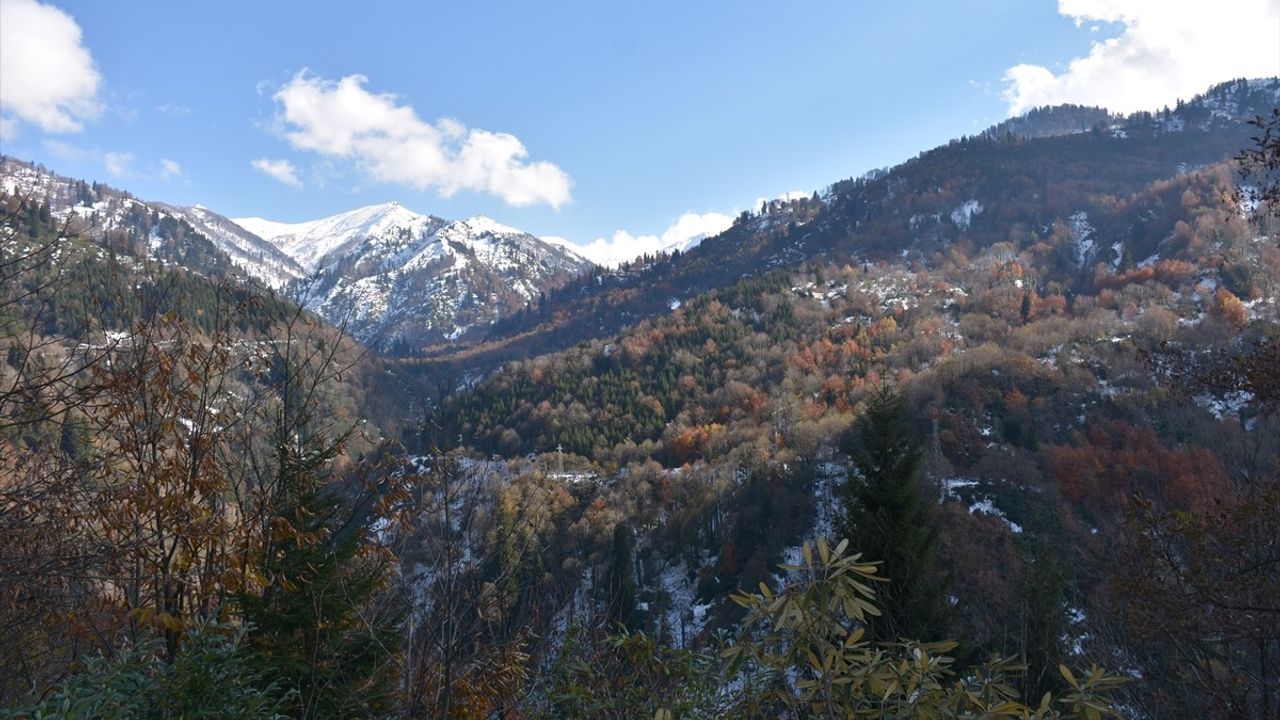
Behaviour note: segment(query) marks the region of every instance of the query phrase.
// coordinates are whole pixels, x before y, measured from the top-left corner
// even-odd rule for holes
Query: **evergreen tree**
[[[62,720],[101,720],[105,718],[139,720],[169,720],[191,718],[206,720],[242,720],[246,718],[277,718],[289,694],[269,681],[253,666],[252,655],[244,648],[244,631],[215,625],[192,628],[184,637],[183,652],[171,663],[156,657],[161,649],[146,644],[118,649],[114,655],[84,658],[77,671],[61,680],[59,686],[32,704],[0,707],[0,720],[27,720],[31,718],[58,718]]]
[[[622,522],[615,526],[612,553],[607,580],[609,599],[607,618],[610,627],[624,626],[628,630],[636,630],[636,585],[634,555],[634,537],[629,527]]]
[[[921,446],[910,431],[904,398],[885,385],[875,390],[868,399],[863,414],[842,445],[854,464],[852,471],[836,492],[839,502],[837,528],[840,537],[850,539],[850,547],[864,555],[883,558],[880,575],[889,581],[876,590],[884,599],[882,615],[869,621],[874,638],[886,641],[902,637],[919,638],[937,636],[944,628],[943,592],[935,565],[936,527],[933,504],[920,479]]]
[[[1026,697],[1037,697],[1046,692],[1061,690],[1062,681],[1055,669],[1069,659],[1063,642],[1068,630],[1065,607],[1066,580],[1061,566],[1045,538],[1030,533],[1022,542],[1021,552],[1023,564],[1022,573],[1016,588],[1019,619],[1017,642],[1020,654],[1028,666],[1021,682]]]
[[[324,481],[324,468],[337,457],[342,443],[315,436],[304,444],[280,443],[277,479],[279,490],[271,538],[259,559],[255,574],[270,581],[260,592],[243,593],[238,597],[250,630],[250,646],[259,654],[267,679],[294,693],[285,713],[296,718],[347,718],[382,716],[392,712],[395,688],[392,656],[401,642],[399,617],[370,619],[364,616],[391,571],[390,560],[372,547],[372,526],[378,515],[344,500]]]
[[[1126,242],[1122,244],[1118,268],[1121,273],[1132,271],[1136,266],[1129,243]]]

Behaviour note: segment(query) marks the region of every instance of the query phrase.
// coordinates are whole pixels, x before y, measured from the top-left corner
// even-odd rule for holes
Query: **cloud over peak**
[[[421,190],[434,189],[445,198],[463,190],[491,193],[516,207],[544,204],[557,208],[571,201],[571,179],[563,170],[549,162],[528,162],[528,150],[515,135],[466,127],[456,120],[445,118],[432,123],[422,120],[414,109],[392,94],[376,94],[366,89],[367,77],[353,74],[335,81],[309,75],[304,69],[273,95],[278,107],[276,119],[282,134],[294,148],[352,162],[359,171],[377,181],[407,185]]]
[[[67,133],[81,131],[85,120],[95,118],[102,110],[96,98],[102,79],[88,50],[81,44],[82,30],[71,16],[54,7],[31,0],[0,0],[0,137],[13,137],[22,123],[30,123],[46,133]]]
[[[1272,76],[1280,72],[1280,3],[1275,0],[1233,0],[1223,3],[1193,2],[1170,2],[1166,0],[1058,0],[1059,13],[1074,20],[1078,27],[1100,22],[1123,24],[1120,36],[1092,43],[1088,55],[1072,59],[1064,70],[1056,73],[1043,65],[1020,64],[1008,69],[1003,78],[1007,85],[1004,96],[1012,116],[1037,106],[1067,103],[1103,106],[1114,112],[1152,111],[1203,91],[1215,83],[1240,77]]]

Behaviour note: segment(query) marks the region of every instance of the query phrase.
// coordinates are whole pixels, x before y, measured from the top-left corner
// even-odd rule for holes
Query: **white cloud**
[[[43,144],[49,152],[61,159],[69,161],[76,161],[91,156],[90,152],[70,143],[51,138],[43,140]]]
[[[102,79],[88,50],[81,44],[82,31],[73,18],[57,8],[30,0],[0,0],[0,137],[8,138],[16,134],[21,123],[29,123],[48,133],[67,133],[81,131],[85,120],[96,117],[101,109],[96,97]]]
[[[251,161],[252,167],[286,185],[293,187],[301,187],[302,183],[297,174],[296,169],[289,160],[260,158]]]
[[[181,177],[183,174],[183,170],[180,164],[176,161],[167,158],[159,160],[159,169],[158,174],[161,179],[166,180]]]
[[[106,171],[111,175],[117,178],[123,178],[133,176],[133,171],[132,167],[135,160],[134,154],[126,151],[113,151],[105,153],[103,157],[103,161]]]
[[[681,216],[660,235],[635,235],[625,230],[617,230],[610,239],[599,238],[585,245],[571,247],[596,264],[613,267],[642,255],[677,249],[685,250],[693,247],[704,238],[716,235],[731,226],[734,218],[717,212],[699,213],[687,212]]]
[[[1103,106],[1115,112],[1154,110],[1200,93],[1216,83],[1240,77],[1259,77],[1280,74],[1280,3],[1275,0],[1234,0],[1224,3],[1159,0],[1058,0],[1059,14],[1073,19],[1077,26],[1098,22],[1123,24],[1123,31],[1115,38],[1093,42],[1087,56],[1075,58],[1058,74],[1043,66],[1022,64],[1009,68],[1004,75],[1006,100],[1012,115],[1036,106],[1069,103]]]
[[[350,160],[365,174],[378,181],[402,184],[421,189],[433,188],[446,198],[463,189],[492,193],[513,206],[548,204],[556,209],[571,201],[571,179],[562,169],[550,162],[527,162],[528,153],[522,142],[512,134],[467,128],[456,120],[445,118],[433,124],[422,120],[411,106],[401,104],[395,95],[371,93],[363,87],[368,78],[354,74],[335,81],[309,76],[304,70],[273,95],[280,109],[276,120],[283,135],[295,149],[312,151],[327,157]]]

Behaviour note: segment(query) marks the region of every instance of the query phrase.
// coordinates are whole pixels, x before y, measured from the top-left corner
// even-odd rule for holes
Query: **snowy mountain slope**
[[[328,256],[338,257],[367,238],[380,238],[388,242],[388,250],[398,241],[411,241],[444,224],[442,219],[415,213],[394,202],[360,208],[314,221],[295,223],[280,223],[258,218],[236,218],[232,221],[245,229],[269,241],[312,273],[322,268]]]
[[[69,233],[82,233],[131,256],[188,269],[207,276],[237,275],[275,289],[283,289],[334,324],[343,324],[357,339],[383,350],[411,351],[432,343],[451,342],[464,336],[481,339],[493,322],[528,309],[547,293],[595,266],[568,248],[554,246],[524,232],[480,216],[457,222],[420,214],[395,203],[375,205],[304,223],[282,223],[256,218],[228,219],[200,205],[185,207],[139,200],[125,191],[61,176],[30,163],[0,156],[0,194],[47,206],[52,216],[66,222]]]
[[[1109,112],[1104,108],[1067,105],[1041,107],[1001,122],[979,133],[980,137],[992,140],[1013,137],[1024,139],[1044,138],[1088,132],[1095,128],[1108,129],[1115,137],[1126,138],[1132,133],[1142,133],[1152,123],[1161,133],[1181,132],[1189,128],[1204,131],[1216,125],[1238,124],[1258,115],[1265,115],[1280,102],[1280,78],[1241,79],[1220,83],[1171,109],[1133,114],[1127,117]]]
[[[200,205],[185,207],[172,206],[153,202],[153,206],[187,222],[195,229],[213,242],[216,247],[226,253],[234,264],[270,287],[279,288],[291,281],[305,276],[308,272],[301,264],[259,235],[246,230],[235,222]]]
[[[305,274],[301,266],[272,245],[221,216],[201,206],[183,207],[139,200],[128,193],[105,185],[60,176],[40,166],[0,156],[0,193],[48,205],[51,215],[66,222],[69,233],[84,233],[96,239],[114,238],[115,245],[138,243],[153,260],[176,261],[180,258],[206,257],[205,240],[211,245],[213,253],[226,256],[213,264],[229,262],[244,274],[270,287],[278,288]],[[197,271],[209,271],[209,267],[195,267]]]
[[[1183,126],[1192,124],[1200,129],[1207,129],[1216,123],[1229,124],[1267,114],[1280,103],[1280,78],[1240,79],[1219,84],[1178,107],[1175,113],[1184,116]]]
[[[302,223],[281,223],[259,218],[239,218],[233,221],[247,231],[265,238],[306,268],[312,279],[294,284],[295,297],[334,324],[344,324],[357,339],[383,350],[404,352],[426,344],[457,340],[467,334],[478,338],[493,321],[522,310],[546,292],[594,266],[578,254],[482,216],[453,222],[411,211],[397,203],[385,203]]]

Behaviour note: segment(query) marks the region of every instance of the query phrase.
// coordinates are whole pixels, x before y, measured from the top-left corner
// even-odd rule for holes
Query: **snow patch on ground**
[[[1207,393],[1199,395],[1194,398],[1195,403],[1209,412],[1217,419],[1221,420],[1225,417],[1234,417],[1239,418],[1241,413],[1254,398],[1254,393],[1247,391],[1238,390],[1228,392],[1219,397]]]
[[[1068,627],[1061,639],[1063,643],[1069,647],[1072,654],[1076,656],[1084,655],[1084,644],[1090,636],[1086,628],[1086,616],[1083,608],[1068,606],[1065,611]]]
[[[1012,533],[1017,534],[1022,532],[1022,527],[1008,519],[1004,512],[994,505],[992,501],[989,497],[985,497],[969,505],[969,512],[973,514],[981,512],[985,514],[994,516],[1002,520],[1009,528]]]
[[[953,210],[950,214],[950,218],[955,225],[963,229],[967,229],[970,225],[974,216],[981,214],[984,208],[981,203],[974,199],[970,199]]]
[[[658,588],[668,594],[670,602],[662,618],[675,643],[682,648],[690,645],[706,625],[707,612],[712,605],[697,603],[695,588],[686,563],[678,562],[664,568],[658,578]]]
[[[969,477],[954,477],[941,479],[941,493],[939,501],[941,503],[948,499],[960,500],[958,490],[965,488],[975,487],[980,483],[977,479]]]
[[[1073,231],[1076,243],[1078,266],[1083,269],[1093,257],[1096,251],[1095,230],[1089,222],[1087,213],[1083,211],[1078,211],[1069,217],[1068,221]]]
[[[838,462],[824,462],[818,466],[814,486],[813,494],[815,505],[815,519],[814,526],[806,539],[811,543],[821,536],[833,544],[837,543],[839,538],[834,537],[835,505],[834,492],[837,484],[846,477],[846,469]],[[803,561],[802,543],[784,549],[782,554],[783,564],[798,565]]]
[[[983,482],[976,478],[962,476],[945,478],[940,481],[940,503],[950,500],[968,504],[970,514],[982,513],[996,517],[1003,521],[1013,534],[1022,533],[1023,528],[1018,524],[1010,520],[1002,510],[996,506],[991,498],[986,495],[978,495],[976,488]],[[972,501],[966,502],[961,493],[973,497]]]

